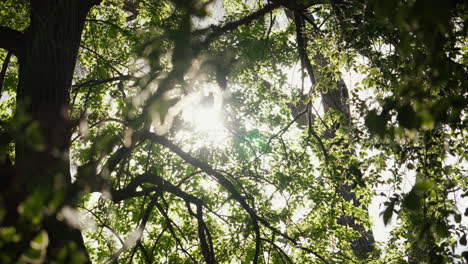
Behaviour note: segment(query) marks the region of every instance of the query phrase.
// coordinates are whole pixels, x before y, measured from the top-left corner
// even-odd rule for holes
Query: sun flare
[[[221,147],[225,143],[228,138],[228,133],[225,127],[224,119],[220,103],[215,103],[210,106],[206,106],[202,104],[194,104],[184,109],[182,116],[185,121],[189,123],[194,131],[199,133],[203,141],[202,145],[208,145],[217,147]]]

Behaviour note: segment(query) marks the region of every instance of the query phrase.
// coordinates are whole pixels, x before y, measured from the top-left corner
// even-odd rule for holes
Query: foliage
[[[466,245],[468,208],[460,208],[461,200],[468,195],[467,158],[467,82],[468,78],[467,5],[462,1],[278,1],[222,1],[223,8],[210,15],[208,1],[103,0],[87,13],[70,91],[69,113],[71,122],[70,161],[73,180],[66,191],[54,193],[48,186],[39,186],[18,205],[19,221],[13,225],[2,224],[8,209],[2,191],[0,213],[0,262],[40,263],[49,258],[47,247],[54,234],[47,227],[47,219],[58,218],[82,230],[89,258],[95,263],[459,263],[468,260],[468,251],[461,251]],[[20,64],[13,55],[1,85],[0,122],[2,161],[15,160],[15,143],[26,141],[38,151],[46,151],[39,126],[15,100]],[[348,103],[351,115],[338,108],[323,112],[315,102],[338,89],[344,71],[364,76],[350,91]],[[20,31],[28,30],[30,1],[5,1],[0,4],[0,25]],[[372,220],[395,225],[387,242],[374,244],[370,254],[358,255],[353,243],[372,227]],[[200,115],[196,107],[221,108],[222,117],[215,129],[206,129],[183,117],[182,106]],[[84,263],[88,257],[76,253],[71,260],[65,256],[80,246],[72,240],[53,258],[55,262]],[[368,207],[382,186],[386,200],[381,219],[369,219]],[[343,186],[351,188],[357,199],[346,199],[339,191]],[[302,17],[305,24],[298,34],[292,14]],[[313,71],[308,70],[300,48],[305,50]],[[218,16],[216,26],[206,26],[212,16]],[[298,36],[305,37],[307,46],[302,48]],[[0,48],[0,59],[6,58],[8,51]],[[341,224],[345,217],[352,219],[353,225]]]

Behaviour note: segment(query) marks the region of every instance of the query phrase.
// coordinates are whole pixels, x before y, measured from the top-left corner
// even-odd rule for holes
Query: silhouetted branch
[[[141,240],[143,233],[144,230],[151,214],[151,212],[157,203],[157,199],[156,198],[152,198],[145,211],[140,223],[136,229],[128,236],[130,236],[125,243],[123,243],[122,247],[109,258],[106,262],[106,263],[110,263],[114,260],[117,260],[122,253],[135,243],[136,243]],[[137,232],[134,235],[133,232]],[[136,237],[131,237],[134,236]]]
[[[316,85],[316,79],[314,75],[312,65],[307,53],[307,43],[303,34],[304,27],[304,23],[303,19],[299,14],[295,12],[294,15],[295,24],[296,30],[296,36],[298,47],[298,51],[302,66],[306,68],[308,74],[312,85]]]
[[[186,203],[186,206],[190,214],[191,215],[197,219],[198,225],[198,232],[201,246],[201,250],[207,264],[208,263],[209,264],[216,263],[213,246],[211,235],[207,226],[204,220],[203,219],[203,208],[201,205],[197,205],[197,211],[195,214],[191,208],[189,203]]]
[[[125,35],[131,38],[135,41],[137,41],[137,38],[128,31],[113,23],[109,21],[96,19],[87,19],[86,22],[90,22],[99,23],[105,24],[115,28],[121,32]]]
[[[220,27],[216,26],[213,26],[209,28],[203,30],[208,30],[212,29],[211,33],[206,36],[205,40],[202,45],[208,45],[217,38],[224,34],[228,32],[236,29],[241,26],[246,25],[261,17],[275,9],[279,8],[282,5],[278,3],[271,3],[266,5],[262,8],[247,16],[243,18],[236,21],[230,22]]]
[[[206,173],[214,177],[225,189],[229,191],[234,199],[239,202],[242,207],[249,215],[252,221],[253,227],[255,231],[256,237],[256,246],[254,258],[253,262],[256,263],[258,262],[258,257],[260,253],[261,242],[260,229],[258,222],[257,216],[252,207],[248,204],[243,196],[237,191],[235,187],[227,178],[207,164],[197,159],[196,159],[162,136],[159,136],[153,133],[148,133],[147,138],[164,146],[171,150],[188,163],[203,170]]]
[[[274,248],[278,253],[280,257],[284,256],[289,263],[294,263],[288,255],[272,240],[270,240],[262,238],[262,241],[268,242],[268,243],[274,247]],[[284,263],[284,260],[283,261]]]
[[[5,59],[2,65],[1,71],[0,74],[0,98],[1,98],[3,90],[3,86],[4,80],[8,66],[9,63],[12,55],[12,53],[10,50],[7,54]]]
[[[314,22],[313,17],[310,16],[301,12],[302,13],[299,13],[300,16],[311,25],[312,25],[312,26],[316,32],[320,34],[320,29],[318,25]]]
[[[85,81],[85,82],[73,85],[73,88],[77,88],[86,87],[95,86],[107,83],[118,81],[124,81],[129,80],[133,78],[131,75],[123,75],[121,76],[115,77],[99,80],[93,80]]]
[[[156,207],[166,220],[166,225],[174,238],[176,242],[184,253],[195,263],[197,262],[194,258],[183,246],[179,238],[176,233],[173,225],[175,225],[168,215],[159,202],[156,201]]]
[[[148,172],[137,176],[124,188],[117,190],[112,191],[112,201],[117,202],[133,197],[136,193],[136,188],[144,183],[149,183],[154,184],[157,188],[150,188],[151,191],[168,192],[173,194],[181,198],[185,201],[198,205],[203,205],[202,200],[190,194],[185,192],[177,186],[157,175],[153,173]]]
[[[224,188],[230,192],[232,198],[239,202],[242,207],[249,215],[252,221],[256,236],[255,240],[256,244],[256,253],[254,257],[253,263],[257,263],[260,252],[261,242],[260,229],[259,222],[269,229],[290,241],[295,247],[305,251],[314,255],[325,263],[328,263],[320,254],[300,245],[297,241],[288,235],[282,232],[273,226],[267,221],[258,215],[246,201],[244,197],[240,194],[232,183],[224,176],[210,166],[210,165],[195,158],[181,149],[173,143],[164,137],[148,132],[146,138],[158,143],[171,150],[188,163],[200,169],[206,173],[214,177]]]

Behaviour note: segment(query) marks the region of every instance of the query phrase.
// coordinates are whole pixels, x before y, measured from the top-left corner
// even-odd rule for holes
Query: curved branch
[[[206,31],[212,29],[211,33],[206,36],[205,40],[202,45],[208,45],[217,38],[224,34],[228,32],[236,29],[241,26],[246,25],[261,17],[275,9],[281,7],[281,3],[271,3],[266,5],[262,8],[247,16],[243,18],[236,21],[230,22],[220,27],[216,26],[213,26],[209,28],[200,31]]]
[[[150,132],[138,135],[141,140],[147,139],[156,142],[172,151],[192,166],[197,167],[207,174],[212,176],[230,193],[232,198],[239,202],[241,206],[250,216],[255,232],[255,241],[256,247],[253,261],[257,264],[259,256],[262,238],[260,234],[260,223],[275,233],[283,237],[292,243],[297,248],[312,254],[325,263],[328,263],[321,255],[307,248],[302,246],[293,238],[274,227],[266,220],[258,215],[236,188],[226,177],[206,163],[196,159],[189,154],[185,152],[172,142],[164,137]],[[187,203],[191,203],[196,205],[201,208],[203,204],[202,200],[182,190],[177,186],[157,175],[150,173],[144,173],[133,179],[125,188],[117,190],[112,190],[112,201],[117,202],[133,197],[143,195],[148,195],[152,192],[156,192],[160,193],[167,192],[171,193],[181,198]],[[214,259],[214,252],[210,234],[208,228],[205,224],[197,207],[197,213],[189,212],[192,216],[196,216],[199,221],[199,232],[202,245],[206,250],[206,257],[207,263]],[[151,183],[157,186],[151,188],[147,188],[142,191],[137,191],[137,187],[143,183]]]
[[[149,188],[148,191],[168,192],[173,194],[181,198],[185,201],[198,205],[203,205],[202,200],[190,194],[185,192],[178,187],[174,185],[170,182],[155,174],[151,173],[144,173],[136,177],[124,188],[117,190],[112,190],[112,199],[115,203],[129,198],[134,197],[139,194],[135,189],[143,183],[150,183],[156,185],[156,188]],[[144,191],[140,194],[147,194]]]
[[[294,12],[294,16],[296,31],[296,36],[298,47],[298,51],[302,66],[306,68],[308,74],[312,85],[316,85],[316,79],[313,72],[313,68],[310,59],[308,58],[307,49],[307,42],[304,36],[303,31],[305,27],[303,18],[302,18],[300,14],[296,12]]]
[[[131,246],[136,243],[140,241],[143,235],[143,232],[149,219],[149,218],[154,207],[157,206],[157,202],[156,198],[153,198],[146,209],[140,223],[136,229],[129,236],[126,240],[122,247],[109,258],[106,262],[106,263],[110,263],[115,260],[118,260],[119,256]]]
[[[131,38],[135,41],[138,41],[137,38],[128,31],[113,23],[109,21],[97,19],[86,19],[86,22],[90,22],[99,23],[105,24],[117,29],[118,30],[125,35]]]
[[[6,73],[8,66],[9,63],[11,58],[12,53],[10,50],[7,54],[5,59],[2,65],[1,71],[0,74],[0,98],[1,98],[3,90],[3,85]]]
[[[166,225],[170,232],[174,238],[176,242],[180,247],[183,252],[195,263],[196,263],[196,261],[192,255],[184,248],[181,241],[177,235],[174,228],[175,223],[172,221],[167,213],[158,201],[156,200],[155,206],[164,218],[166,221]]]
[[[133,78],[131,75],[120,75],[122,76],[115,77],[99,80],[93,80],[85,81],[85,82],[73,85],[73,88],[77,88],[86,87],[95,86],[111,82],[118,81],[124,81],[129,80]]]
[[[246,201],[244,197],[239,193],[234,185],[224,176],[218,172],[209,165],[203,162],[196,159],[181,149],[173,143],[162,136],[159,136],[153,133],[147,133],[147,138],[164,146],[172,151],[188,163],[203,170],[206,173],[214,177],[225,189],[229,191],[234,199],[239,202],[242,207],[248,213],[251,218],[256,237],[255,242],[256,246],[255,249],[255,253],[253,263],[257,263],[260,252],[261,244],[260,237],[260,228],[257,215],[252,208]]]
[[[300,245],[297,241],[273,226],[267,221],[258,215],[250,205],[246,201],[244,197],[239,193],[234,185],[224,176],[213,168],[208,164],[193,157],[164,137],[148,132],[146,138],[160,144],[175,153],[185,161],[193,166],[197,167],[206,173],[212,176],[229,192],[230,192],[233,198],[240,203],[241,207],[248,213],[252,221],[256,236],[255,240],[256,246],[253,263],[257,263],[260,252],[261,242],[260,229],[259,222],[269,229],[290,241],[297,248],[305,251],[314,255],[324,263],[328,263],[321,255],[307,248]]]

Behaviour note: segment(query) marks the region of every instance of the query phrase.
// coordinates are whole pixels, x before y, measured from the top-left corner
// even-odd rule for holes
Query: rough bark
[[[347,87],[343,79],[336,80],[336,89],[329,89],[326,93],[321,93],[324,112],[326,113],[333,109],[342,112],[348,121],[351,120],[349,103],[347,101],[349,97]],[[351,242],[351,247],[356,256],[364,258],[370,254],[373,250],[375,241],[373,235],[372,230],[366,230],[362,224],[357,223],[353,217],[344,214],[338,221],[339,224],[351,227],[353,230],[358,231],[361,236],[356,240]],[[362,205],[353,190],[352,185],[346,184],[337,186],[336,190],[343,198],[346,202],[352,202],[355,207],[362,207],[364,211],[368,213],[368,208]],[[320,53],[317,53],[314,57],[315,63],[321,67],[326,67],[329,63],[327,59]],[[329,131],[327,137],[332,138],[335,136],[333,131]],[[347,153],[350,155],[354,155],[354,153]]]
[[[86,16],[92,5],[97,3],[90,0],[32,0],[30,6],[30,27],[22,34],[23,41],[19,46],[17,42],[13,47],[21,47],[21,51],[15,50],[19,57],[19,81],[17,91],[17,100],[16,117],[27,121],[23,123],[15,140],[15,170],[1,177],[11,185],[6,195],[7,215],[2,225],[18,225],[18,206],[26,199],[35,193],[41,192],[42,196],[49,198],[62,194],[64,197],[71,185],[69,161],[68,157],[69,153],[71,130],[71,124],[68,113],[69,95],[82,32]],[[80,252],[87,257],[80,231],[69,226],[64,222],[57,220],[56,213],[44,217],[41,226],[47,231],[49,238],[46,263],[52,261],[59,251],[64,248],[69,249],[64,259],[60,260],[68,262],[75,254]],[[40,144],[30,144],[31,133],[35,134],[40,140]],[[65,199],[60,205],[76,206],[74,201]],[[73,253],[71,247],[75,248]]]
[[[357,240],[351,242],[351,247],[355,255],[360,258],[366,258],[372,251],[374,247],[374,239],[372,230],[366,230],[362,224],[357,223],[353,217],[347,215],[343,215],[338,220],[338,224],[350,227],[361,235]],[[323,107],[324,113],[328,113],[332,109],[342,112],[347,120],[351,120],[349,105],[347,101],[349,97],[346,85],[342,78],[335,82],[337,87],[321,93]],[[298,46],[298,51],[302,65],[306,70],[312,83],[315,84],[317,79],[321,79],[318,73],[312,69],[312,64],[307,53],[307,40],[303,32],[305,25],[302,15],[297,12],[287,14],[291,19],[293,16],[296,26],[296,35]],[[345,201],[352,202],[355,207],[362,207],[365,212],[369,211],[366,207],[362,205],[353,190],[352,185],[344,184],[337,186],[336,191]],[[318,51],[313,58],[315,64],[322,68],[328,67],[329,61]],[[331,129],[325,133],[325,138],[331,138],[335,137],[336,130]],[[290,108],[294,114],[299,109],[304,109],[306,105],[300,106],[296,105]],[[298,123],[301,127],[307,127],[307,123],[303,118],[302,123]],[[353,155],[352,152],[347,154]]]

